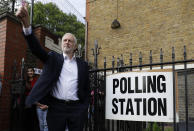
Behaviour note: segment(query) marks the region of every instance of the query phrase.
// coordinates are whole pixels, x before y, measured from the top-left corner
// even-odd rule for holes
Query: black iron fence
[[[19,71],[20,72],[18,72],[16,60],[15,60],[13,65],[12,67],[12,71],[10,75],[11,79],[10,82],[9,80],[11,86],[10,91],[11,95],[10,112],[10,131],[22,131],[23,129],[23,121],[24,103],[24,94],[25,88],[24,71],[25,71],[24,66],[24,59],[22,59],[21,65],[18,65],[21,67]]]
[[[192,108],[194,102],[191,95],[194,95],[194,91],[191,84],[188,88],[188,83],[192,81],[193,75],[189,76],[192,78],[188,81],[188,75],[193,73],[194,68],[192,64],[194,64],[194,60],[192,59],[188,60],[187,57],[186,46],[184,46],[183,56],[184,60],[175,61],[175,50],[172,46],[172,57],[171,55],[172,60],[168,62],[164,62],[163,51],[161,48],[160,53],[160,62],[154,63],[152,59],[152,51],[150,51],[149,58],[149,64],[143,64],[142,52],[139,53],[139,65],[133,65],[132,53],[130,55],[128,64],[124,64],[123,55],[115,60],[115,56],[112,56],[112,67],[107,69],[106,64],[107,66],[106,58],[104,58],[104,69],[97,69],[97,56],[98,51],[94,51],[94,69],[90,69],[90,77],[91,97],[91,101],[88,116],[88,122],[85,131],[194,131],[194,108]],[[142,70],[146,68],[147,70],[151,70],[155,68],[159,69],[170,68],[173,70],[173,104],[174,102],[173,109],[173,123],[167,123],[145,122],[147,121],[141,122],[128,121],[118,120],[105,120],[105,112],[106,80],[107,73],[110,74],[121,72],[137,70]],[[183,89],[179,94],[181,94],[179,101],[183,102],[178,104],[180,105],[176,105],[176,100],[175,79],[175,73],[178,73],[178,77],[184,78],[179,81],[178,87],[179,89],[181,85]],[[179,118],[179,122],[177,122],[177,117],[176,110],[179,110],[178,116]],[[177,106],[181,106],[181,108],[177,108]],[[187,68],[189,64],[191,67]],[[188,107],[190,104],[191,108]],[[99,49],[94,49],[97,50]],[[189,87],[189,92],[188,90]]]

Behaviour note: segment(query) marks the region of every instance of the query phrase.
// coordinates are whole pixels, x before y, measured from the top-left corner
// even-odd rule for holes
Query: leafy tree
[[[6,12],[10,12],[13,11],[11,12],[15,11],[15,6],[14,8],[16,1],[17,0],[0,0],[0,13]]]
[[[7,11],[11,10],[10,9],[10,4],[11,6],[10,0],[1,0],[0,3],[0,13]]]
[[[62,37],[64,33],[70,32],[74,34],[78,40],[78,44],[82,44],[82,48],[83,47],[85,39],[84,34],[85,36],[85,25],[77,20],[76,16],[71,14],[66,14],[61,11],[57,6],[56,4],[52,3],[43,4],[40,2],[38,2],[34,4],[34,9],[33,24],[39,24],[47,28],[51,31],[57,35]]]

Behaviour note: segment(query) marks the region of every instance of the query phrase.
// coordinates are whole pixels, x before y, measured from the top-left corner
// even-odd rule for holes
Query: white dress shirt
[[[58,81],[56,82],[56,86],[53,88],[52,93],[53,96],[58,99],[65,100],[79,100],[78,95],[77,97],[78,85],[78,71],[77,64],[75,56],[72,57],[72,59],[68,59],[70,58],[65,54],[63,52],[64,61],[60,75]],[[28,28],[23,28],[24,35],[30,35],[32,33],[32,29],[31,26]]]
[[[32,27],[30,25],[29,28],[25,28],[23,27],[24,36],[25,34],[26,36],[31,34],[32,32]]]
[[[59,99],[66,100],[79,100],[77,95],[78,87],[78,73],[77,64],[75,56],[71,59],[65,54],[63,54],[64,58],[64,62],[62,68],[61,73],[58,80],[56,84],[56,87],[53,89],[52,94],[53,96]]]

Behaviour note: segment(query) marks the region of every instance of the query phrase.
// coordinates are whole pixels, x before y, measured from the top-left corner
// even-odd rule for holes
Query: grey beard
[[[62,51],[66,54],[70,54],[74,52],[73,50],[69,49],[65,49]]]

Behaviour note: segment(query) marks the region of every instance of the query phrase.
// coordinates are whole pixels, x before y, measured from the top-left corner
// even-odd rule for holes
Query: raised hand
[[[30,25],[30,21],[28,11],[28,4],[25,2],[23,2],[22,7],[20,7],[16,13],[16,17],[20,20],[24,28],[28,28]]]

